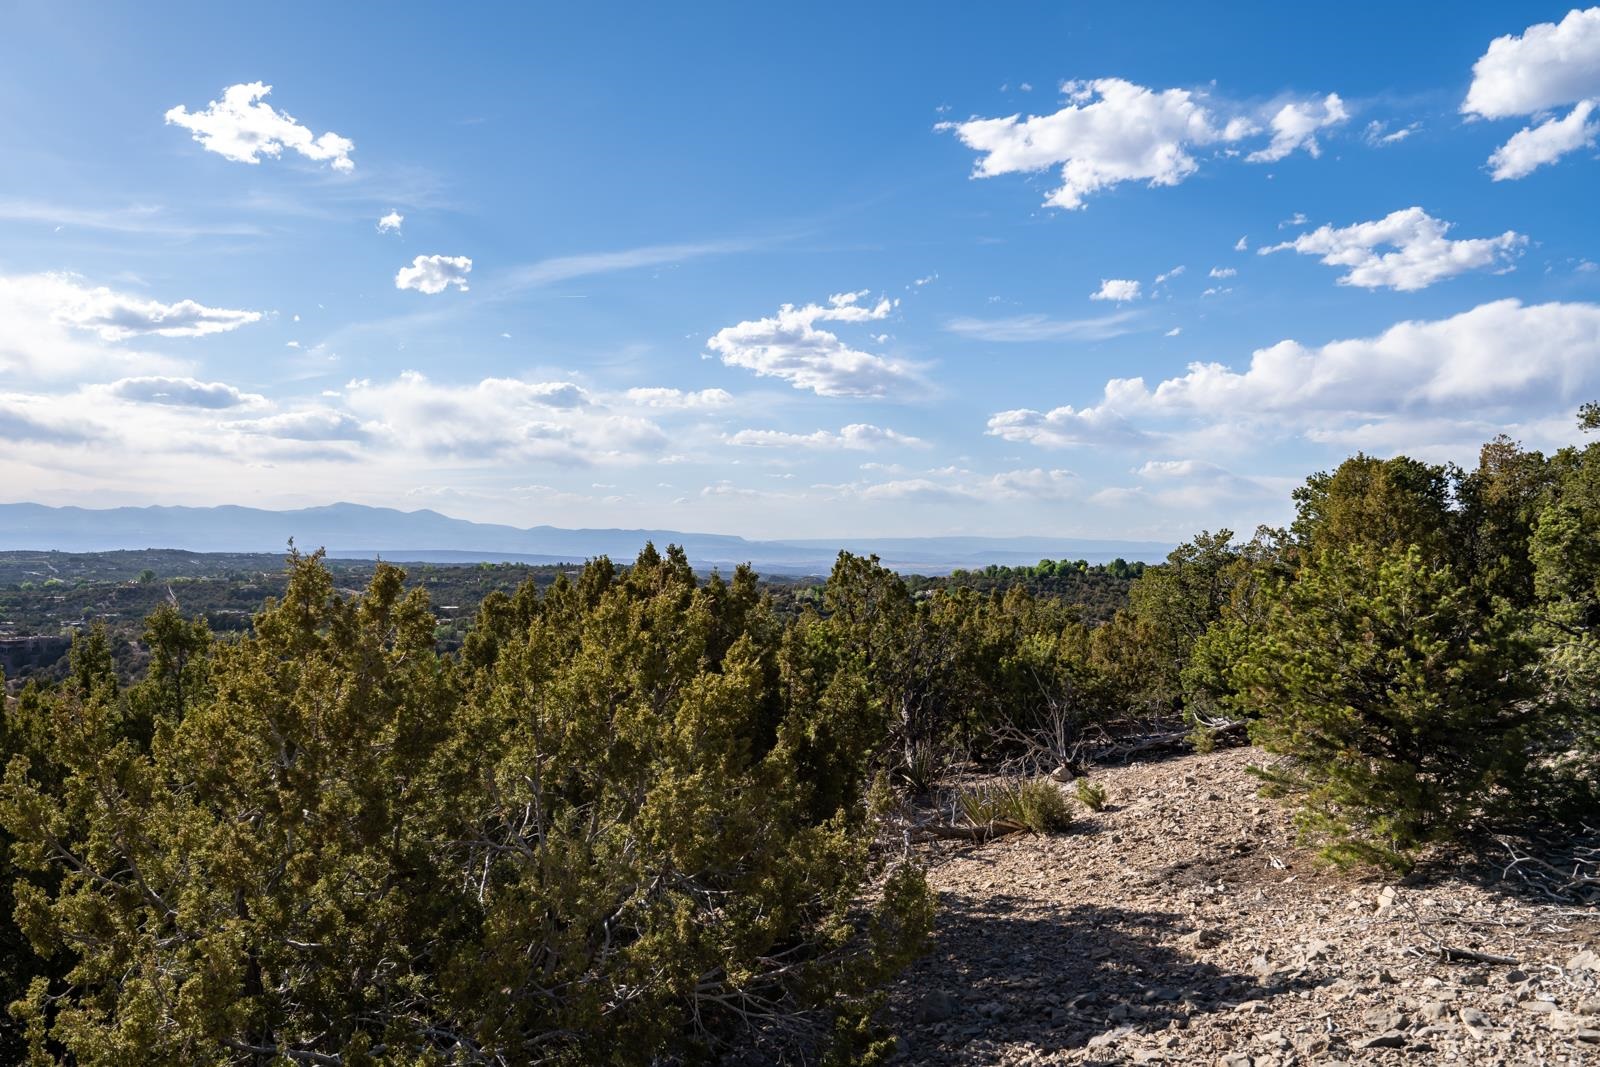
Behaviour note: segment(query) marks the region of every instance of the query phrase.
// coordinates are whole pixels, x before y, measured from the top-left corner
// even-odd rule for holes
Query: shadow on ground
[[[1600,831],[1589,826],[1540,823],[1494,834],[1484,833],[1426,855],[1402,885],[1425,886],[1456,880],[1468,881],[1496,895],[1524,904],[1572,908],[1576,916],[1585,910],[1600,921]]]
[[[1207,961],[1203,940],[1181,950],[1170,943],[1197,932],[1186,917],[1164,912],[1081,905],[1048,909],[1003,894],[980,900],[948,894],[941,902],[938,931],[929,953],[902,976],[888,1009],[890,1026],[901,1036],[902,1062],[937,1064],[994,1063],[1001,1047],[1025,1041],[1043,1054],[1087,1047],[1086,1063],[1127,1062],[1117,1049],[1124,1037],[1165,1030],[1173,1021],[1284,995],[1318,984],[1313,978],[1271,978],[1229,972]]]

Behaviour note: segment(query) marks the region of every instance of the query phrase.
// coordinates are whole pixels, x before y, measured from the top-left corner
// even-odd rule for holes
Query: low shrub
[[[984,785],[961,792],[957,799],[961,815],[973,826],[999,832],[1026,830],[1038,834],[1058,832],[1070,826],[1071,814],[1066,799],[1057,785],[1048,779],[1042,778]]]
[[[1076,783],[1075,794],[1077,800],[1090,810],[1097,812],[1101,811],[1106,807],[1108,800],[1107,792],[1104,786],[1084,778],[1079,778]]]

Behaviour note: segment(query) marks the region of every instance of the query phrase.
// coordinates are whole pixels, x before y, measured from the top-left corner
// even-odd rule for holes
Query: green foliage
[[[1587,432],[1600,431],[1600,402],[1587,402],[1580,406],[1579,415],[1579,428]]]
[[[984,735],[998,752],[1022,755],[1039,770],[1048,770],[1074,759],[1086,731],[1115,715],[1115,698],[1105,674],[1093,661],[1092,631],[1060,602],[1036,599],[1015,588],[1001,600],[993,600],[979,611],[975,624],[983,626],[981,700],[988,711],[982,724]]]
[[[895,769],[899,780],[913,796],[925,796],[931,794],[944,775],[948,761],[942,749],[933,743],[925,742],[913,745],[902,753]]]
[[[1219,580],[1227,592],[1211,623],[1196,637],[1179,674],[1186,718],[1192,727],[1191,737],[1196,747],[1208,749],[1242,717],[1248,717],[1251,709],[1237,699],[1231,672],[1234,665],[1242,660],[1270,624],[1273,606],[1281,596],[1284,585],[1293,579],[1296,550],[1286,542],[1284,532],[1263,527],[1250,542],[1237,546],[1232,559],[1220,571]]]
[[[13,838],[4,828],[0,827],[0,894],[0,1004],[9,1004],[24,995],[37,965],[22,933],[13,920],[15,901],[13,893]],[[20,701],[14,706],[0,699],[0,760],[8,761],[12,756],[21,754],[27,745],[26,732],[14,707],[20,708]],[[0,1014],[0,1062],[21,1062],[26,1048],[21,1027],[8,1015]],[[0,675],[0,693],[5,679]]]
[[[1555,710],[1560,717],[1561,739],[1567,742],[1563,769],[1576,799],[1591,811],[1600,806],[1600,442],[1581,449],[1564,449],[1551,461],[1557,486],[1535,521],[1529,554],[1532,562],[1537,624],[1534,630],[1543,647],[1543,677],[1548,689],[1559,696]]]
[[[919,949],[934,901],[918,869],[874,857],[875,817],[937,787],[954,753],[1025,775],[956,793],[957,813],[981,834],[1067,827],[1071,798],[1037,771],[1069,763],[1118,731],[1189,721],[1198,747],[1242,732],[1282,758],[1262,773],[1334,859],[1406,865],[1420,848],[1537,809],[1593,818],[1600,792],[1600,443],[1546,457],[1502,438],[1486,445],[1473,472],[1360,456],[1306,481],[1290,531],[1202,534],[1157,565],[1056,561],[906,582],[869,559],[842,553],[826,583],[765,590],[748,569],[699,581],[681,551],[647,546],[630,568],[595,559],[570,578],[561,568],[425,568],[411,583],[393,566],[362,564],[366,591],[343,596],[355,573],[294,554],[285,576],[238,590],[211,576],[183,585],[186,562],[148,553],[62,566],[113,568],[146,624],[83,627],[50,686],[31,679],[0,707],[0,996],[17,1003],[0,1030],[0,1060],[83,1064],[245,1063],[694,1062],[746,1048],[757,1057],[876,1063],[893,1050],[873,1021],[886,981]],[[281,590],[248,625],[236,617],[217,638],[156,588],[170,584],[210,605]],[[102,592],[72,588],[53,601],[92,617]],[[1099,811],[1104,788],[1079,778],[1076,802]],[[427,590],[478,610],[434,616]],[[126,584],[146,564],[162,581]]]
[[[0,808],[12,849],[19,927],[41,959],[20,1009],[36,1059],[91,1064],[288,1061],[411,1064],[500,1060],[584,1063],[712,1056],[737,1045],[882,1054],[882,1040],[868,1023],[875,990],[918,949],[933,903],[918,870],[874,862],[863,787],[889,711],[868,682],[883,645],[870,620],[895,594],[879,568],[846,558],[828,592],[839,616],[789,631],[775,624],[748,571],[699,585],[680,552],[647,549],[625,576],[601,559],[574,582],[488,601],[459,661],[439,658],[424,594],[405,592],[400,571],[381,565],[359,599],[342,599],[319,557],[292,557],[285,595],[256,617],[252,635],[223,645],[173,614],[150,619],[151,671],[134,688],[118,692],[96,635],[87,635],[60,695],[20,701]]]
[[[978,593],[1005,595],[1018,586],[1037,600],[1057,601],[1075,606],[1081,621],[1094,626],[1108,620],[1116,611],[1126,606],[1128,592],[1132,584],[1146,569],[1143,563],[1128,564],[1115,575],[1103,564],[1092,565],[1081,560],[1042,560],[1033,566],[1009,566],[993,565],[977,570],[956,569],[944,577],[903,576],[912,596],[923,597],[960,590],[971,590]]]
[[[1117,703],[1134,712],[1158,718],[1175,718],[1181,713],[1202,737],[1240,712],[1225,673],[1258,628],[1272,589],[1290,573],[1290,551],[1281,532],[1262,528],[1249,543],[1236,544],[1230,531],[1202,534],[1172,551],[1163,567],[1149,569],[1131,590],[1128,608],[1094,634],[1095,661],[1104,673]]]
[[[1333,473],[1317,473],[1293,494],[1298,513],[1291,529],[1302,548],[1312,554],[1363,547],[1416,546],[1430,562],[1453,561],[1455,549],[1450,470],[1401,456],[1384,461],[1360,453],[1340,465]]]
[[[865,685],[866,719],[883,732],[866,746],[880,745],[886,762],[917,791],[925,790],[952,749],[1029,756],[1032,762],[1054,766],[1069,758],[1086,724],[1108,714],[1111,697],[1102,672],[1092,663],[1091,629],[1080,621],[1074,608],[1056,598],[1036,597],[1020,584],[987,596],[965,588],[944,589],[926,597],[912,598],[904,582],[870,561],[844,555],[830,580],[822,611],[804,613],[792,629],[791,643],[809,645],[828,663]]]
[[[1557,484],[1557,472],[1547,458],[1537,451],[1526,451],[1503,435],[1482,446],[1478,468],[1458,478],[1455,490],[1459,507],[1457,559],[1485,595],[1502,598],[1521,609],[1534,603],[1534,564],[1530,553],[1533,528]]]
[[[1548,459],[1501,436],[1483,447],[1477,469],[1466,473],[1399,458],[1383,461],[1357,455],[1330,474],[1315,475],[1295,495],[1299,510],[1292,541],[1257,555],[1251,574],[1192,647],[1181,678],[1197,747],[1212,743],[1219,720],[1258,716],[1251,735],[1266,747],[1292,757],[1268,776],[1274,786],[1299,798],[1305,827],[1326,840],[1335,858],[1404,864],[1417,848],[1500,818],[1525,818],[1535,810],[1590,818],[1600,803],[1600,448],[1567,449]]]
[[[1137,622],[1139,658],[1146,674],[1141,687],[1153,707],[1176,710],[1180,705],[1183,674],[1196,641],[1218,619],[1228,601],[1232,576],[1239,554],[1232,544],[1232,532],[1225,529],[1214,534],[1204,533],[1170,553],[1165,566],[1147,573],[1131,590],[1128,612]]]
[[[1450,567],[1434,565],[1416,545],[1386,550],[1327,548],[1315,557],[1277,606],[1269,632],[1251,646],[1232,672],[1242,699],[1254,707],[1253,737],[1268,751],[1292,757],[1293,762],[1269,775],[1271,782],[1299,798],[1303,827],[1325,840],[1331,858],[1403,864],[1416,847],[1457,835],[1504,798],[1526,769],[1537,706],[1531,676],[1532,650],[1521,629],[1522,617],[1509,609],[1485,611]]]
[[[1104,810],[1108,802],[1107,792],[1104,786],[1081,777],[1076,780],[1074,794],[1076,799],[1088,809],[1097,812]]]
[[[1071,811],[1060,788],[1047,777],[985,784],[962,790],[957,796],[957,804],[963,818],[973,827],[991,831],[1011,831],[1024,829],[1037,834],[1055,833],[1066,829],[1071,824]]]

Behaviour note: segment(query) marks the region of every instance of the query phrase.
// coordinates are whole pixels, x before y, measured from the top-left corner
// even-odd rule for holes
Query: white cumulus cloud
[[[837,433],[819,429],[809,434],[801,434],[770,430],[744,429],[726,437],[728,444],[751,447],[868,450],[891,445],[922,447],[927,443],[918,438],[869,424],[853,424],[842,427]]]
[[[369,433],[359,420],[347,413],[329,408],[309,408],[255,419],[234,421],[228,424],[228,428],[249,434],[292,441],[312,442],[363,441],[368,439]]]
[[[89,285],[73,275],[50,273],[0,276],[0,374],[60,378],[103,372],[116,377],[138,374],[182,375],[189,370],[181,360],[136,349],[127,343],[143,336],[194,337],[227,331],[263,318],[259,312],[213,308],[188,300],[168,304]]]
[[[1269,145],[1248,155],[1246,159],[1251,162],[1275,162],[1302,148],[1314,158],[1320,157],[1320,147],[1315,135],[1322,130],[1345,122],[1349,116],[1340,97],[1335,93],[1331,93],[1321,100],[1293,101],[1285,104],[1274,113],[1270,121],[1273,136]]]
[[[1586,399],[1600,389],[1600,305],[1585,303],[1524,304],[1512,299],[1488,303],[1442,320],[1400,322],[1376,336],[1309,346],[1290,339],[1254,352],[1242,371],[1220,363],[1193,363],[1184,374],[1149,385],[1141,378],[1110,379],[1098,403],[1043,412],[1027,409],[1001,412],[989,419],[990,434],[1050,448],[1081,444],[1124,445],[1189,435],[1214,442],[1239,439],[1249,426],[1275,426],[1274,432],[1321,441],[1387,441],[1394,447],[1430,447],[1430,438],[1478,440],[1482,422],[1504,426],[1519,418],[1541,418]],[[1441,427],[1467,424],[1472,432],[1448,436]]]
[[[1124,302],[1139,299],[1141,292],[1141,284],[1138,280],[1118,279],[1102,279],[1101,288],[1089,296],[1090,300]]]
[[[987,433],[1011,442],[1032,444],[1040,447],[1059,448],[1081,445],[1108,444],[1134,444],[1144,440],[1146,435],[1121,415],[1105,406],[1078,408],[1066,405],[1044,412],[1025,408],[998,412],[988,420]]]
[[[0,393],[0,441],[55,446],[74,446],[105,437],[105,430],[91,421],[63,409],[57,398],[37,395]]]
[[[352,141],[331,131],[316,135],[289,115],[261,101],[273,88],[261,82],[233,84],[226,88],[220,101],[211,101],[205,110],[191,113],[183,104],[173,107],[165,113],[166,123],[189,129],[194,139],[206,149],[233,161],[257,165],[262,155],[278,158],[286,147],[311,160],[328,163],[335,171],[350,172],[355,168],[350,156],[355,147]]]
[[[1491,177],[1496,181],[1519,179],[1577,149],[1593,146],[1600,135],[1600,119],[1590,120],[1597,107],[1597,100],[1580,101],[1565,117],[1552,117],[1537,125],[1525,128],[1512,136],[1489,157]]]
[[[824,397],[879,397],[920,383],[913,368],[899,361],[855,349],[832,332],[816,325],[821,322],[856,324],[887,319],[895,304],[885,297],[874,304],[866,302],[867,291],[833,294],[827,304],[783,305],[774,316],[742,322],[719,331],[707,341],[707,348],[728,364],[787,381],[796,389],[808,389]]]
[[[468,290],[467,277],[472,269],[472,260],[465,256],[419,255],[414,258],[412,266],[400,268],[395,277],[395,288],[400,289],[412,289],[431,295],[440,293],[453,284],[461,291]]]
[[[376,229],[381,233],[399,233],[403,227],[404,215],[396,211],[392,211],[379,218]]]
[[[1067,209],[1082,208],[1088,197],[1125,182],[1140,181],[1153,186],[1175,186],[1199,170],[1201,152],[1231,145],[1270,129],[1271,143],[1246,158],[1256,161],[1277,160],[1300,148],[1316,156],[1320,150],[1315,134],[1348,118],[1339,95],[1285,102],[1269,113],[1236,106],[1190,89],[1154,90],[1117,77],[1064,83],[1065,106],[1052,114],[1023,117],[1019,115],[940,123],[936,129],[954,132],[963,144],[979,153],[973,176],[984,177],[1060,168],[1061,184],[1047,195],[1046,205]]]
[[[1473,79],[1461,108],[1462,112],[1492,119],[1533,114],[1585,98],[1600,97],[1600,7],[1570,11],[1560,23],[1540,23],[1527,27],[1520,36],[1509,34],[1495,39],[1473,66]]]
[[[490,378],[466,385],[437,384],[420,373],[409,370],[390,382],[374,383],[364,380],[350,383],[345,395],[346,408],[361,420],[363,430],[395,446],[427,456],[487,464],[512,460],[546,461],[577,465],[611,462],[635,462],[666,447],[667,436],[650,420],[615,413],[597,404],[578,385],[568,382],[529,382],[517,379]]]
[[[1491,156],[1489,163],[1494,180],[1516,179],[1575,150],[1593,145],[1600,134],[1600,123],[1589,121],[1600,98],[1600,7],[1570,11],[1560,22],[1529,25],[1522,34],[1497,37],[1473,66],[1473,80],[1461,107],[1461,113],[1491,119],[1528,116],[1541,120],[1515,134]],[[1551,110],[1573,104],[1573,108],[1564,118],[1548,115]]]
[[[188,377],[141,376],[121,379],[105,387],[106,393],[119,399],[137,402],[206,409],[223,409],[239,407],[257,407],[266,403],[265,398],[257,394],[247,394],[228,384],[219,382],[204,382]]]
[[[1245,123],[1219,123],[1204,97],[1185,89],[1152,90],[1120,78],[1067,83],[1062,87],[1069,103],[1053,114],[1023,118],[1019,115],[941,124],[939,128],[952,130],[965,145],[981,153],[974,175],[984,177],[1061,167],[1062,184],[1045,199],[1048,205],[1070,209],[1081,208],[1087,196],[1123,182],[1144,181],[1152,185],[1176,185],[1198,169],[1193,149],[1244,136],[1251,128]]]
[[[195,337],[224,332],[259,321],[262,317],[260,312],[209,307],[188,299],[169,304],[116,292],[105,287],[86,287],[67,275],[48,275],[39,285],[42,295],[50,295],[53,315],[60,321],[80,329],[91,330],[104,340],[117,341],[150,334],[168,337]]]
[[[1473,270],[1506,267],[1528,242],[1526,237],[1511,230],[1492,238],[1450,240],[1446,235],[1453,225],[1428,215],[1420,206],[1396,211],[1381,219],[1339,228],[1326,225],[1286,242],[1257,250],[1263,255],[1285,250],[1319,256],[1325,265],[1347,268],[1347,272],[1338,279],[1340,284],[1369,288],[1385,287],[1405,291],[1419,290],[1451,276]]]
[[[638,406],[666,410],[699,410],[725,407],[733,402],[733,396],[721,388],[711,388],[694,391],[687,391],[666,387],[641,387],[628,389],[625,394],[627,401]]]
[[[1315,348],[1287,340],[1253,353],[1248,370],[1237,372],[1217,363],[1193,364],[1184,376],[1163,381],[1150,391],[1140,379],[1116,379],[1107,386],[1107,397],[1118,410],[1225,412],[1400,409],[1507,403],[1527,396],[1553,400],[1600,382],[1600,305],[1575,303],[1530,305],[1511,299],[1491,302],[1443,320],[1401,322],[1374,338],[1337,341]]]

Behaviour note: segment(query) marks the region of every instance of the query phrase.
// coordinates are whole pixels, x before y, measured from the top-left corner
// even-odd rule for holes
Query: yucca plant
[[[956,800],[960,815],[973,827],[987,831],[990,835],[1026,831],[1041,834],[1058,832],[1071,824],[1071,812],[1060,789],[1047,778],[985,784],[961,791]]]

